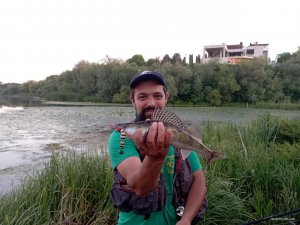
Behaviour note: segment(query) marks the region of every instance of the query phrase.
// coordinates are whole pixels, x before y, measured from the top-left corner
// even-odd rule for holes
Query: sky
[[[300,15],[299,11],[300,1],[296,0],[275,1],[251,0],[126,0],[9,0],[0,2],[0,82],[5,83],[12,82],[21,83],[31,80],[40,81],[51,75],[58,75],[67,70],[72,70],[79,61],[84,60],[91,62],[102,63],[105,57],[127,60],[137,53],[143,55],[144,59],[163,57],[166,53],[171,57],[176,53],[180,54],[182,58],[190,54],[203,56],[204,45],[223,44],[238,44],[242,41],[245,47],[254,42],[269,44],[269,56],[273,61],[277,54],[285,52],[296,52],[300,43]]]

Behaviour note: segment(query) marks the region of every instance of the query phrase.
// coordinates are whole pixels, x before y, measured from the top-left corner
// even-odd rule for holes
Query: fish
[[[147,135],[148,130],[153,122],[162,122],[167,129],[171,129],[173,134],[171,142],[171,145],[177,148],[181,149],[182,158],[185,160],[193,150],[199,153],[206,159],[207,166],[211,166],[210,165],[212,161],[220,159],[225,158],[224,154],[218,151],[214,151],[208,148],[202,141],[194,126],[191,124],[184,123],[174,112],[167,109],[160,109],[156,108],[153,113],[150,119],[143,121],[132,122],[126,123],[119,123],[114,126],[117,129],[122,131],[123,138],[128,137],[128,138],[138,129],[142,130],[143,135]]]

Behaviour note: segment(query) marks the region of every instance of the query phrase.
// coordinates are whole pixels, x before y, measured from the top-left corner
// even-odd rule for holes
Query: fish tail
[[[215,160],[224,159],[225,157],[225,155],[223,153],[215,151],[211,151],[208,153],[211,153],[207,155],[206,162],[208,167],[210,166],[211,162]]]

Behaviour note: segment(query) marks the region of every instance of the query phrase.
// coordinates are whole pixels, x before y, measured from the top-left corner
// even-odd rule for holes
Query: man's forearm
[[[157,184],[161,171],[162,166],[164,161],[164,159],[154,159],[150,157],[146,156],[138,169],[132,173],[133,174],[128,175],[127,180],[128,185],[134,190],[136,194],[142,196],[151,191],[157,186]]]

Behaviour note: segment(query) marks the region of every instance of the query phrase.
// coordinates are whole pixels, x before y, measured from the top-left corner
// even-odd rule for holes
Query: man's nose
[[[156,100],[152,97],[149,97],[147,103],[148,106],[156,106],[155,101]]]

